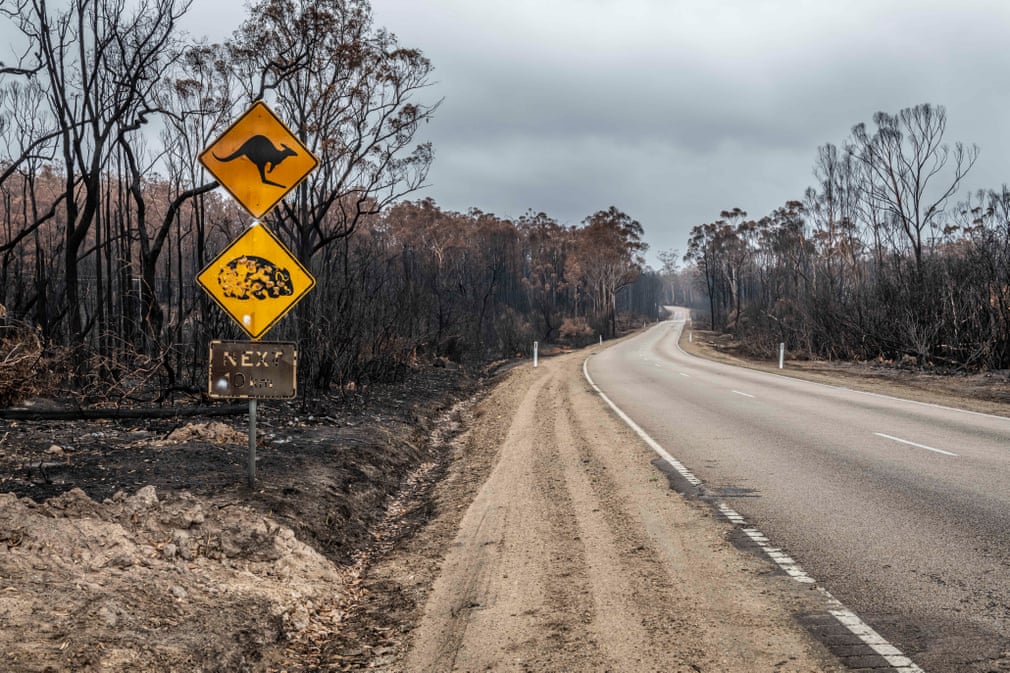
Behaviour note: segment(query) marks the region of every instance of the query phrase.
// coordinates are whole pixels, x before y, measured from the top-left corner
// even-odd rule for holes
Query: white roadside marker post
[[[784,364],[784,349],[785,345],[784,342],[780,342],[779,349],[779,363],[778,368],[783,370]]]
[[[533,347],[533,367],[536,368],[538,367],[538,342],[534,340]]]

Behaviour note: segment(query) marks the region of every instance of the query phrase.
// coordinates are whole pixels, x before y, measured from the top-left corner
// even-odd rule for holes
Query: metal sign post
[[[249,398],[248,437],[248,483],[251,489],[255,486],[256,473],[257,417],[257,399],[291,399],[296,397],[297,365],[296,344],[290,342],[230,341],[212,341],[209,350],[209,371],[207,395],[212,398]]]
[[[256,472],[256,422],[257,400],[254,398],[250,398],[248,419],[249,423],[248,434],[248,485],[250,489],[255,488]]]

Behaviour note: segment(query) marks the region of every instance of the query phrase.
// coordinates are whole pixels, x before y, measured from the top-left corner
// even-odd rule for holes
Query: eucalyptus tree
[[[858,226],[860,215],[859,203],[863,193],[862,167],[854,155],[852,146],[839,147],[829,143],[818,148],[818,158],[813,170],[818,185],[807,189],[803,206],[808,220],[813,230],[811,235],[818,248],[823,264],[822,274],[829,285],[832,296],[840,296],[843,291],[843,284],[858,268],[863,247]]]
[[[723,267],[718,242],[722,230],[725,226],[725,222],[710,222],[692,227],[684,260],[694,266],[698,273],[697,277],[703,285],[709,304],[709,325],[712,330],[718,330],[722,324],[720,308],[725,294],[723,290]]]
[[[732,231],[733,235],[723,237],[723,251],[725,256],[726,274],[731,289],[732,311],[734,315],[734,330],[738,332],[741,315],[743,311],[744,291],[746,284],[745,276],[754,254],[754,237],[757,224],[751,220],[746,220],[747,212],[739,208],[734,208],[720,213],[721,218]]]
[[[574,231],[574,252],[568,259],[570,274],[580,278],[592,301],[597,318],[606,333],[611,336],[616,335],[616,298],[618,291],[634,282],[644,266],[643,254],[649,246],[642,241],[643,229],[640,223],[612,205],[606,210],[598,211],[585,219],[582,226]]]
[[[42,0],[25,0],[12,19],[29,48],[21,69],[35,74],[45,94],[44,114],[51,116],[56,130],[56,152],[63,181],[61,219],[64,232],[63,307],[67,320],[65,336],[68,343],[80,344],[95,324],[95,311],[86,304],[79,272],[82,261],[95,251],[86,248],[98,220],[105,215],[107,184],[103,184],[117,150],[129,149],[156,109],[155,96],[162,74],[178,56],[176,23],[190,4],[184,0],[70,0],[54,8]]]
[[[433,154],[431,145],[415,138],[421,126],[430,120],[438,104],[419,100],[430,79],[432,64],[419,50],[401,47],[394,35],[374,25],[368,0],[261,0],[250,7],[250,15],[229,44],[247,99],[266,99],[299,139],[320,159],[320,164],[268,218],[292,245],[298,257],[320,275],[320,285],[338,284],[334,289],[311,294],[298,307],[297,331],[302,339],[314,334],[324,339],[341,329],[353,329],[353,325],[343,324],[311,327],[312,317],[322,315],[318,302],[324,295],[339,298],[340,284],[350,285],[349,237],[363,220],[423,186]]]
[[[61,200],[46,199],[42,187],[51,185],[51,173],[45,173],[44,168],[54,157],[56,136],[51,118],[44,113],[45,94],[36,77],[11,78],[0,86],[0,211],[4,214],[2,232],[0,236],[0,302],[15,315],[30,314],[45,336],[50,336],[52,286],[50,282],[52,249],[44,243],[47,232],[42,228],[55,218]]]
[[[432,145],[414,140],[419,127],[430,120],[437,106],[415,100],[428,85],[433,66],[419,50],[399,47],[395,35],[374,26],[368,0],[262,0],[251,7],[250,16],[236,34],[230,46],[249,99],[266,99],[320,160],[320,166],[275,213],[274,219],[295,238],[299,253],[308,257],[351,233],[362,217],[377,214],[382,208],[423,186],[432,157]]]
[[[535,326],[537,339],[547,341],[557,335],[564,319],[566,310],[570,310],[569,293],[570,280],[565,276],[566,260],[571,253],[573,237],[570,229],[560,224],[553,218],[542,212],[535,213],[531,211],[518,218],[516,225],[525,238],[525,257],[526,267],[523,273],[522,282],[527,292],[529,305],[532,312],[531,319]]]
[[[194,159],[208,141],[223,131],[236,113],[239,88],[228,50],[220,44],[200,44],[188,45],[183,51],[175,68],[167,73],[158,96],[158,104],[163,113],[164,125],[161,132],[162,162],[168,174],[168,193],[157,225],[150,234],[145,227],[139,233],[140,261],[143,290],[144,322],[153,338],[159,338],[165,319],[164,311],[154,290],[163,252],[171,234],[175,232],[175,251],[179,280],[188,272],[190,279],[208,262],[208,201],[202,197],[219,185],[215,180],[208,180]],[[202,320],[194,321],[194,325],[206,325],[209,302],[202,293],[194,304],[187,305],[181,301],[182,291],[173,315],[176,328],[186,321],[191,311],[200,307]],[[227,214],[238,219],[239,209],[228,200],[222,205]],[[235,233],[228,228],[216,243],[223,244]],[[183,239],[189,237],[188,245],[183,246]],[[221,204],[216,198],[212,203]]]
[[[940,218],[949,199],[954,195],[977,158],[980,148],[956,142],[952,148],[943,142],[946,125],[945,107],[921,104],[892,114],[878,112],[872,117],[877,129],[871,133],[863,122],[852,129],[855,155],[866,169],[865,198],[876,206],[882,207],[903,235],[913,253],[916,269],[921,271],[924,247],[929,241],[929,232],[941,226]]]

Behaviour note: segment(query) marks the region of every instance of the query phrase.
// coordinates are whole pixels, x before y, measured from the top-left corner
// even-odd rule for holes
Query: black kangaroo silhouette
[[[232,154],[226,157],[220,157],[213,152],[214,158],[221,162],[229,162],[241,157],[246,157],[258,168],[262,183],[285,189],[285,186],[270,180],[266,177],[266,173],[270,172],[288,156],[297,156],[297,153],[285,144],[280,145],[282,149],[277,149],[268,137],[261,135],[253,135],[248,139]]]

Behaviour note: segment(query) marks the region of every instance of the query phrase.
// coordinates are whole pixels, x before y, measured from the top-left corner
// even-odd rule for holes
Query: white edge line
[[[818,591],[826,597],[829,607],[828,612],[862,642],[884,659],[888,664],[902,673],[925,673],[922,669],[846,607],[810,576],[791,558],[769,544],[768,539],[759,529],[747,526],[745,518],[721,500],[714,500],[715,508],[730,522],[741,527],[742,532],[760,548],[770,560],[797,582],[815,585]],[[590,386],[611,409],[658,455],[672,466],[679,474],[693,485],[698,487],[702,482],[695,475],[669,453],[626,414],[595,384],[588,371],[588,357],[583,363],[583,374]]]
[[[958,454],[944,450],[932,447],[896,437],[882,433],[875,432],[874,435],[897,442],[948,456],[958,457]]]
[[[681,463],[671,455],[628,416],[598,387],[589,375],[587,366],[588,358],[583,364],[583,373],[590,385],[621,419],[658,455],[676,469],[678,473],[694,486],[699,486],[702,482]]]

